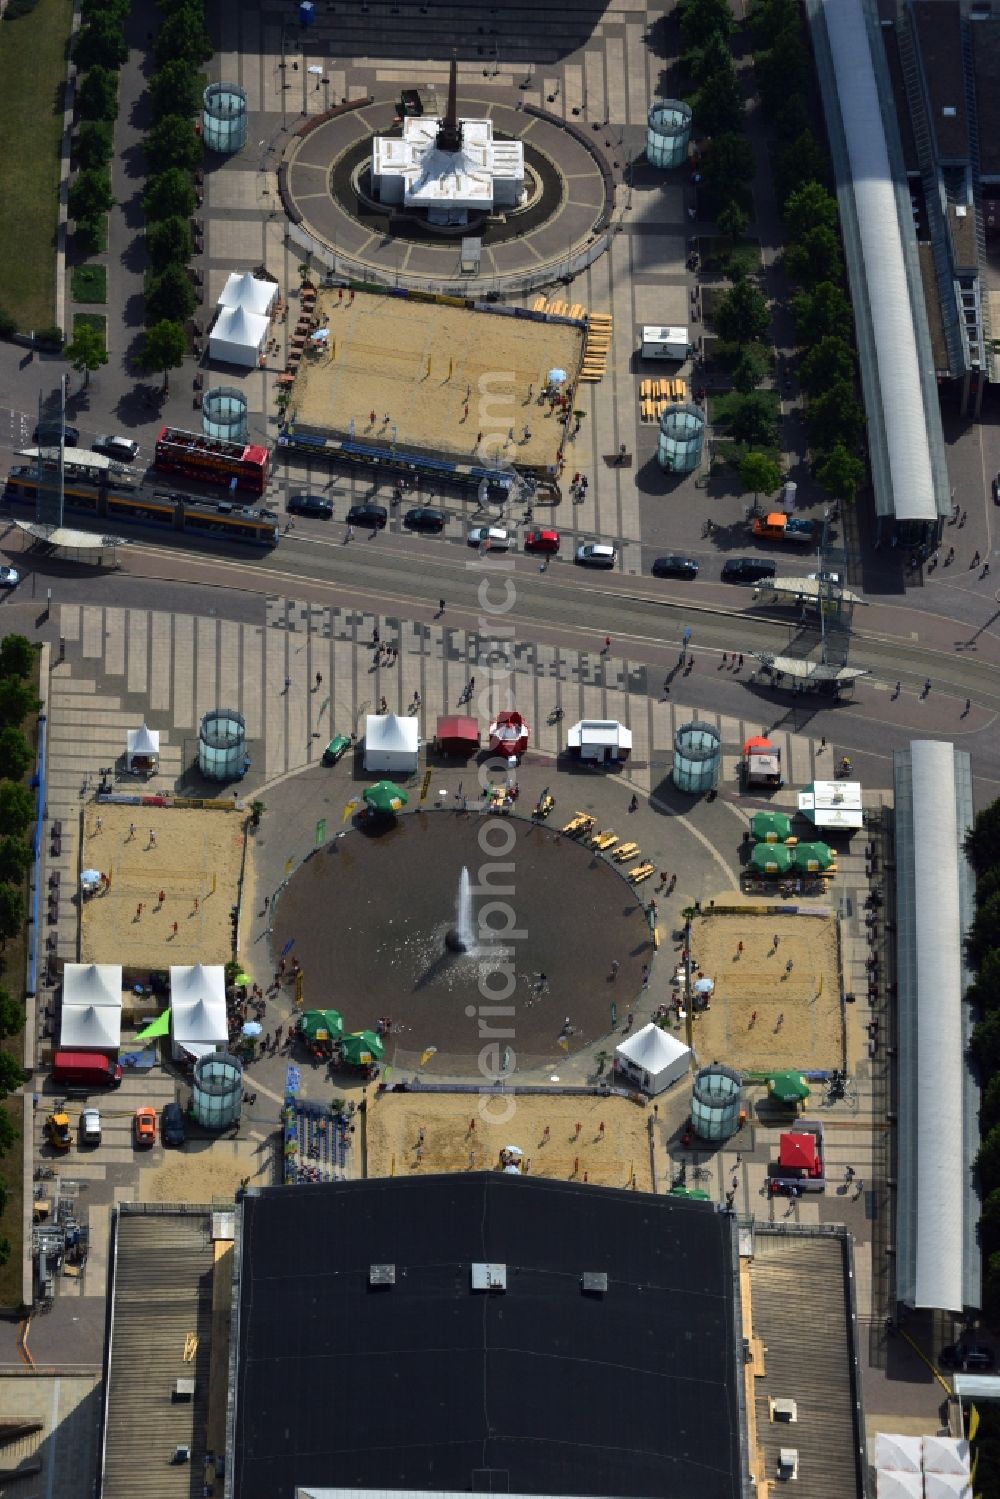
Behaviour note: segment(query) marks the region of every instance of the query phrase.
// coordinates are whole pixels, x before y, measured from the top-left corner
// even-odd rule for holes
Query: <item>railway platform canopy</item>
[[[103,565],[108,562],[115,567],[121,566],[117,549],[126,544],[126,539],[118,535],[104,534],[38,522],[18,519],[13,523],[25,538],[25,551],[60,551],[72,560]]]

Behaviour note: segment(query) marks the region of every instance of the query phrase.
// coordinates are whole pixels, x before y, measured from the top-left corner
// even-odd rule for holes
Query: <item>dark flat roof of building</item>
[[[245,1197],[239,1246],[238,1366],[231,1482],[240,1499],[292,1499],[296,1485],[617,1496],[655,1496],[659,1499],[734,1499],[742,1492],[741,1419],[734,1220],[708,1204],[498,1172],[274,1188]],[[473,1291],[470,1278],[476,1262],[506,1266],[505,1292]],[[369,1286],[370,1266],[394,1265],[394,1284],[384,1290]],[[606,1292],[584,1293],[581,1277],[590,1270],[607,1274]]]
[[[958,4],[940,0],[913,0],[912,7],[930,102],[930,124],[937,143],[937,154],[940,159],[964,161],[969,157],[961,19]]]
[[[970,23],[972,39],[976,94],[976,107],[981,177],[997,181],[1000,177],[1000,20],[979,18]]]

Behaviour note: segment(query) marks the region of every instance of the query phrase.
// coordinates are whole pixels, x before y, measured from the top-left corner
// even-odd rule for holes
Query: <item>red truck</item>
[[[94,1088],[119,1086],[122,1079],[122,1068],[118,1062],[102,1053],[74,1051],[57,1051],[54,1056],[51,1077],[55,1084],[71,1088]]]

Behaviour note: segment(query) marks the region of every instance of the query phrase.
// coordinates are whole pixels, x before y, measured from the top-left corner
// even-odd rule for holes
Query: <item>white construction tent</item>
[[[122,999],[122,966],[113,964],[67,964],[64,969],[62,1007],[59,1044],[62,1049],[106,1051],[118,1051],[121,1039]]]
[[[195,1059],[209,1052],[226,1048],[229,1039],[224,970],[222,965],[197,965],[170,967],[170,998],[172,1053],[176,1061],[184,1054]]]
[[[624,761],[629,757],[632,747],[632,732],[617,720],[580,720],[569,729],[567,737],[568,749],[578,752],[581,760],[602,763],[606,761]]]
[[[924,1499],[923,1475],[919,1472],[888,1470],[877,1468],[876,1473],[876,1499]]]
[[[127,730],[126,759],[126,768],[129,772],[144,771],[152,771],[158,768],[160,749],[160,736],[159,731],[149,729],[144,722],[140,728]]]
[[[368,715],[366,719],[364,754],[364,769],[370,772],[411,772],[417,769],[419,758],[419,731],[416,719],[393,714],[381,715]]]
[[[922,1436],[879,1432],[877,1436],[875,1457],[876,1477],[876,1499],[972,1499],[969,1441],[948,1436]]]
[[[921,1436],[917,1435],[878,1432],[876,1438],[875,1467],[880,1469],[919,1474],[922,1469],[923,1453]]]
[[[234,272],[229,275],[218,301],[219,308],[241,308],[245,311],[260,316],[269,317],[278,293],[277,283],[259,279],[249,271],[242,273]]]
[[[256,367],[267,340],[270,325],[269,318],[237,306],[223,308],[210,334],[209,347],[210,357],[216,361],[251,368]]]
[[[671,1034],[650,1022],[615,1048],[616,1067],[631,1081],[651,1095],[658,1094],[688,1073],[692,1050]]]

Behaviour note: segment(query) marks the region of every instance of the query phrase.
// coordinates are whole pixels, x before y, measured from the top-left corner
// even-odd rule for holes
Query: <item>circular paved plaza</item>
[[[403,815],[377,835],[356,829],[322,847],[292,874],[274,912],[272,943],[275,956],[290,942],[303,967],[305,1006],[332,1006],[343,1014],[346,1030],[373,1027],[380,1016],[391,1017],[392,1031],[384,1062],[414,1068],[427,1047],[437,1048],[425,1070],[464,1078],[478,1074],[480,1051],[493,1042],[512,1051],[510,1066],[536,1067],[581,1050],[610,1032],[613,1001],[622,1020],[641,990],[642,965],[651,961],[652,948],[642,903],[616,867],[573,840],[525,821],[436,811]],[[471,876],[473,917],[484,936],[478,953],[452,954],[445,940],[455,925],[459,879],[464,866]],[[510,957],[499,952],[510,929]],[[621,966],[612,980],[613,961]]]
[[[290,142],[279,178],[285,211],[309,233],[344,260],[336,266],[339,275],[361,267],[406,286],[476,281],[460,275],[461,236],[435,234],[419,221],[366,203],[355,191],[359,169],[370,155],[373,136],[399,133],[393,122],[398,99],[387,97],[335,115]],[[601,131],[591,140],[583,130],[546,114],[517,107],[519,101],[464,95],[457,101],[461,118],[490,117],[498,138],[521,140],[536,189],[532,202],[523,211],[489,219],[468,228],[467,233],[483,239],[479,279],[498,289],[551,266],[553,271],[594,244],[604,228],[612,207],[613,181],[610,164],[603,159]]]

